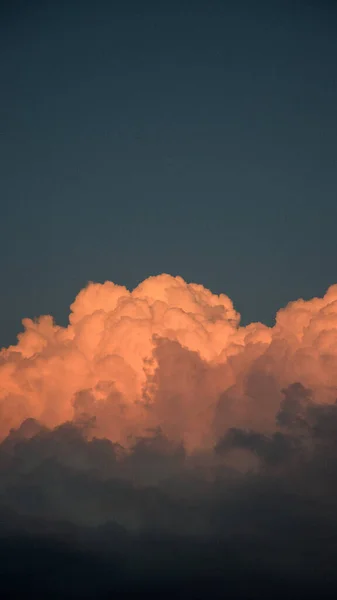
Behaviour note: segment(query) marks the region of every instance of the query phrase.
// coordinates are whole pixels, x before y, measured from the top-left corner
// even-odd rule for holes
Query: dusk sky
[[[337,2],[324,0],[97,1],[7,0],[0,8],[0,276],[0,598],[86,599],[141,598],[199,600],[324,599],[337,597]]]
[[[322,294],[336,279],[337,240],[335,230],[337,211],[336,145],[337,141],[336,3],[325,1],[271,1],[89,2],[4,2],[0,16],[1,127],[0,193],[3,211],[0,225],[1,317],[1,346],[14,342],[23,318],[52,313],[58,322],[66,324],[69,304],[86,282],[111,280],[131,289],[146,277],[164,272],[205,285],[214,292],[229,294],[245,323],[258,320],[271,325],[276,311],[290,301]]]

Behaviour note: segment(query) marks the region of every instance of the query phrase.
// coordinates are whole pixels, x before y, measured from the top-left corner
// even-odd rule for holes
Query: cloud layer
[[[277,313],[274,328],[255,323],[243,328],[229,298],[177,277],[163,275],[147,279],[131,292],[112,283],[89,284],[72,303],[68,328],[58,327],[50,316],[23,320],[25,331],[18,336],[18,343],[0,352],[0,509],[2,521],[0,542],[21,536],[18,547],[33,538],[55,550],[56,540],[70,540],[76,556],[78,543],[92,553],[101,570],[106,562],[125,566],[125,580],[146,581],[154,564],[158,576],[156,593],[163,594],[158,581],[208,581],[225,583],[241,572],[279,586],[283,578],[298,590],[319,589],[321,594],[336,585],[335,564],[337,533],[337,286],[331,286],[323,298],[295,301]],[[242,593],[244,597],[258,597],[258,587],[252,582]]]

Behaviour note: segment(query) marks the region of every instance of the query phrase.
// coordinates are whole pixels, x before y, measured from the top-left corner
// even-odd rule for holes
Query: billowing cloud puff
[[[181,278],[164,274],[146,280],[131,292],[124,287],[108,282],[101,284],[91,283],[79,293],[72,305],[67,328],[57,326],[50,316],[23,320],[24,332],[19,335],[17,344],[1,351],[0,360],[0,433],[2,437],[27,418],[34,418],[46,426],[51,427],[80,418],[81,414],[96,418],[96,434],[127,445],[150,428],[160,426],[165,435],[194,449],[212,445],[224,430],[238,426],[253,426],[263,431],[272,426],[281,400],[281,389],[297,381],[310,389],[317,403],[332,403],[337,393],[337,286],[332,286],[323,298],[293,302],[277,313],[275,327],[269,328],[257,322],[243,327],[230,299],[225,294],[215,295],[200,285],[187,283]]]

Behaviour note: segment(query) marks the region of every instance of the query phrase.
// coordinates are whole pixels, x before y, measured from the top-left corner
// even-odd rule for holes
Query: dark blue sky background
[[[65,324],[70,302],[88,280],[101,281],[108,279],[132,287],[149,275],[169,271],[231,296],[244,321],[259,320],[272,324],[275,311],[290,300],[322,294],[329,285],[337,281],[337,149],[337,14],[335,2],[263,1],[97,2],[6,2],[0,12],[0,197],[1,201],[0,246],[1,296],[0,346],[13,342],[23,317],[49,313]]]

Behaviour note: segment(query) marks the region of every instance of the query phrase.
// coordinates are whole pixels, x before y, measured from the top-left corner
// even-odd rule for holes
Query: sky
[[[245,323],[258,320],[271,325],[277,310],[292,300],[320,295],[336,280],[336,141],[337,137],[336,8],[333,2],[174,2],[88,2],[5,2],[1,10],[0,185],[2,216],[0,225],[1,319],[1,346],[14,342],[23,318],[52,313],[60,324],[66,324],[69,304],[86,282],[111,280],[131,289],[147,277],[165,272],[204,285],[213,291],[231,296]]]
[[[336,265],[337,4],[325,0],[152,2],[48,2],[2,2],[0,16],[0,268],[2,284],[0,302],[0,594],[7,598],[173,598],[335,598],[337,593],[337,292]]]

